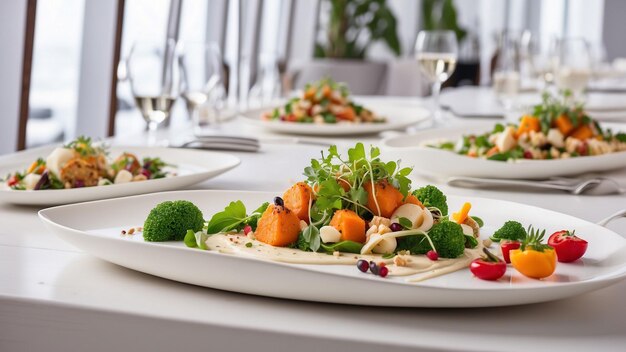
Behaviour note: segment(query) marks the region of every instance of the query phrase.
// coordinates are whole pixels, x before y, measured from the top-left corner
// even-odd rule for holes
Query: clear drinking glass
[[[179,94],[179,81],[176,69],[176,42],[170,39],[162,42],[139,42],[134,44],[131,49],[127,63],[128,76],[135,103],[148,125],[149,131],[149,145],[156,144],[156,135],[159,124],[169,119],[172,108]]]
[[[506,35],[501,38],[493,74],[493,88],[499,101],[503,105],[506,110],[512,109],[519,93],[521,85],[520,62],[520,56],[519,43],[516,37]]]
[[[259,56],[256,79],[254,85],[252,86],[248,95],[248,100],[250,107],[263,107],[268,106],[276,102],[281,97],[282,91],[282,87],[281,80],[278,57],[275,53],[264,53]]]
[[[572,94],[573,99],[576,101],[584,100],[585,90],[591,78],[592,70],[592,62],[590,48],[588,43],[585,39],[579,38],[565,38],[558,41],[557,46],[557,55],[555,77],[555,81],[556,85],[559,90],[569,90]]]
[[[434,108],[433,109],[433,122],[440,125],[443,121],[439,101],[439,97],[442,83],[449,79],[456,67],[458,52],[458,45],[456,36],[453,31],[441,30],[436,30],[432,31],[422,31],[418,34],[415,46],[416,57],[421,70],[428,80],[433,83],[432,91]]]
[[[556,36],[542,35],[538,33],[533,33],[529,31],[525,31],[522,37],[522,42],[521,46],[523,58],[527,61],[532,78],[538,81],[540,90],[546,90],[550,85],[554,83],[555,69],[557,57],[556,47],[557,43]]]
[[[179,63],[181,79],[181,94],[186,104],[187,111],[193,122],[196,132],[209,128],[216,128],[221,121],[221,112],[225,105],[226,93],[224,82],[224,76],[221,53],[217,44],[196,42],[182,42],[179,48]]]

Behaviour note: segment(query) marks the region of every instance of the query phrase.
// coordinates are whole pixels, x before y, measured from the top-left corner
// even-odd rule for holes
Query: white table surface
[[[582,350],[624,351],[626,347],[626,281],[605,289],[570,299],[549,303],[502,308],[460,309],[428,309],[382,308],[314,303],[265,298],[198,287],[157,278],[120,267],[86,255],[47,231],[37,217],[37,208],[0,204],[0,351],[145,351],[202,350],[229,351],[329,351],[352,350],[358,351],[449,350],[503,351]],[[301,179],[301,171],[323,147],[299,144],[273,144],[265,144],[260,153],[234,153],[242,159],[241,166],[193,189],[232,189],[274,191],[280,193],[294,181]],[[446,192],[504,199],[539,206],[595,221],[626,207],[626,196],[573,196],[560,193],[473,190],[448,187],[435,180],[413,177],[416,184],[435,183]],[[37,149],[0,157],[0,162],[26,160],[37,154]],[[255,132],[235,119],[224,126],[227,131]],[[626,220],[617,220],[608,227],[626,237]],[[617,171],[609,175],[626,185],[626,171]],[[115,142],[119,144],[141,144],[143,139],[139,138]],[[335,139],[342,146],[354,144],[355,140]],[[377,138],[369,137],[359,139],[372,144]],[[454,123],[472,123],[476,120],[454,120]]]

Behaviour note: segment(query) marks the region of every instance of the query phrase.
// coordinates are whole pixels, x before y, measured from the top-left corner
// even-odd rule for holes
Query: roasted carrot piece
[[[452,216],[455,221],[459,224],[460,224],[464,223],[468,216],[471,208],[471,203],[465,202],[459,212],[455,212]]]
[[[316,91],[315,87],[311,87],[307,89],[304,94],[304,99],[309,100],[313,100],[315,96],[316,92]]]
[[[409,194],[404,201],[404,204],[414,204],[419,206],[422,208],[424,208],[424,206],[418,198],[411,194]]]
[[[486,157],[490,157],[500,152],[497,146],[495,146],[491,148],[485,153]]]
[[[313,193],[311,187],[307,184],[303,182],[298,182],[291,187],[283,194],[283,198],[285,207],[294,212],[299,219],[304,221],[309,222],[309,205],[314,199]]]
[[[326,98],[329,98],[332,94],[332,90],[330,86],[328,85],[324,85],[322,88],[322,96]]]
[[[336,112],[336,116],[338,119],[350,121],[354,121],[356,117],[356,113],[352,107],[345,107],[337,113]]]
[[[572,132],[570,136],[583,141],[593,137],[594,136],[594,132],[590,125],[586,124],[588,125],[582,125],[577,128]]]
[[[348,240],[361,243],[364,243],[366,239],[365,232],[365,221],[354,212],[350,210],[344,209],[336,211],[331,220],[330,225],[336,228],[341,234],[341,240],[343,241]]]
[[[562,135],[566,137],[567,136],[574,130],[574,127],[569,117],[564,114],[562,114],[554,120],[554,126],[560,131]]]
[[[524,115],[526,116],[523,116],[520,122],[516,135],[518,137],[525,133],[527,133],[531,131],[539,132],[541,129],[540,122],[538,118],[533,116],[528,115]]]
[[[282,247],[286,246],[297,241],[300,230],[300,220],[295,213],[284,207],[270,204],[259,220],[255,233],[256,239],[273,246]]]
[[[375,215],[389,218],[398,206],[402,205],[404,197],[403,197],[402,193],[391,185],[385,180],[376,182],[373,193],[371,181],[364,184],[364,188],[368,194],[367,208]]]

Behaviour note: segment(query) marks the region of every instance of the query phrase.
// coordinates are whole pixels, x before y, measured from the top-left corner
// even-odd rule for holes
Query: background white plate
[[[177,176],[131,183],[70,189],[26,191],[0,188],[0,201],[14,204],[37,205],[47,205],[64,204],[155,192],[173,190],[199,183],[223,173],[237,166],[241,162],[238,158],[229,154],[215,152],[170,148],[117,146],[110,148],[110,157],[115,158],[123,152],[129,152],[135,154],[141,159],[145,157],[159,157],[165,162],[176,165]],[[22,171],[29,166],[32,160],[27,160],[23,163],[6,163],[0,165],[0,175],[4,176],[15,171]],[[44,150],[41,156],[45,158],[55,147],[52,147],[48,150]]]
[[[400,130],[428,119],[430,115],[430,111],[416,104],[394,104],[377,101],[360,100],[356,101],[380,116],[386,117],[387,121],[383,123],[374,123],[352,124],[343,123],[333,124],[311,124],[276,121],[265,121],[260,118],[262,113],[273,110],[273,107],[249,110],[240,114],[244,121],[253,125],[261,127],[271,131],[289,134],[304,135],[330,136],[343,135],[358,135],[378,133],[389,130]]]
[[[263,202],[271,200],[275,193],[262,192],[213,191],[177,191],[70,205],[46,209],[39,212],[40,217],[51,230],[65,240],[86,252],[116,264],[146,273],[181,282],[237,292],[282,298],[337,303],[383,306],[446,307],[472,307],[514,305],[555,300],[577,295],[607,286],[626,276],[626,240],[608,229],[571,216],[535,207],[510,202],[480,198],[449,196],[450,209],[458,209],[465,200],[472,203],[472,214],[482,217],[485,222],[482,237],[486,237],[506,221],[512,219],[546,229],[548,233],[563,229],[575,229],[577,234],[589,241],[588,252],[582,260],[569,264],[558,263],[555,274],[544,280],[534,280],[523,277],[510,267],[503,278],[495,282],[482,281],[472,276],[467,269],[416,284],[405,283],[404,278],[382,278],[359,272],[353,265],[307,265],[287,264],[187,248],[181,242],[161,243],[145,243],[140,235],[120,235],[121,230],[141,225],[152,208],[162,201],[184,199],[194,202],[203,212],[206,219],[222,209],[231,201],[241,199],[249,209],[253,209]]]
[[[494,123],[474,125],[470,127],[447,128],[435,130],[428,130],[409,135],[394,136],[381,140],[381,147],[388,158],[397,159],[402,159],[405,165],[414,165],[414,172],[426,175],[438,177],[463,176],[511,179],[540,179],[558,176],[574,175],[589,172],[599,172],[626,167],[626,152],[611,153],[597,156],[579,157],[567,159],[545,160],[519,160],[515,162],[494,161],[460,155],[450,151],[428,147],[423,144],[443,140],[449,140],[455,142],[464,134],[483,133],[492,130]]]

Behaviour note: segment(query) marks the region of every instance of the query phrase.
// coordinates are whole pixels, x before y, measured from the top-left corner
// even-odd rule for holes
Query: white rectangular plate
[[[224,153],[172,148],[118,146],[109,148],[110,155],[114,158],[125,152],[133,153],[141,159],[145,157],[159,157],[167,163],[175,165],[177,175],[172,177],[120,184],[69,189],[35,190],[12,190],[0,185],[0,201],[14,204],[37,205],[55,205],[141,194],[179,189],[207,180],[225,172],[239,165],[240,161],[237,157]],[[24,171],[33,160],[26,160],[22,163],[8,163],[0,165],[0,175],[5,176],[16,171]],[[44,153],[41,157],[45,157],[48,153]]]
[[[427,144],[445,140],[455,142],[463,135],[473,133],[484,133],[493,129],[494,123],[481,123],[470,127],[464,126],[421,131],[410,135],[393,136],[382,140],[380,145],[386,156],[392,159],[401,159],[406,165],[415,165],[414,172],[437,177],[465,176],[510,179],[541,179],[559,176],[574,175],[591,172],[599,172],[626,167],[626,152],[619,152],[594,156],[577,157],[566,159],[540,160],[532,160],[522,159],[512,162],[495,161],[479,158],[474,158],[448,151],[426,146]]]
[[[144,242],[141,235],[121,235],[121,230],[142,225],[149,211],[161,201],[186,199],[199,206],[206,219],[222,209],[232,200],[242,200],[248,209],[254,209],[261,203],[272,199],[275,194],[265,192],[211,191],[205,190],[168,192],[55,207],[40,211],[39,216],[54,233],[86,252],[110,262],[138,271],[173,280],[196,285],[244,293],[282,298],[337,303],[382,306],[432,307],[473,307],[514,305],[562,299],[605,287],[618,281],[626,275],[626,240],[608,229],[571,216],[535,207],[505,201],[470,197],[449,197],[450,209],[457,209],[465,201],[472,202],[472,214],[482,217],[485,222],[482,237],[486,237],[507,220],[512,219],[546,229],[548,233],[564,229],[575,229],[577,234],[589,241],[588,251],[583,259],[570,264],[558,263],[555,274],[543,280],[525,278],[509,267],[504,277],[496,282],[483,281],[476,278],[466,269],[416,284],[407,282],[401,277],[382,278],[359,272],[354,265],[307,265],[289,264],[187,248],[181,242],[157,243]]]
[[[393,103],[388,103],[378,100],[370,100],[365,99],[356,101],[380,116],[387,118],[387,121],[383,123],[363,123],[357,124],[345,123],[327,124],[299,123],[279,121],[266,121],[261,119],[261,114],[273,110],[276,106],[250,110],[240,114],[245,122],[275,132],[298,135],[334,136],[341,135],[345,136],[352,135],[361,135],[378,133],[389,130],[396,130],[403,129],[426,120],[430,117],[430,112],[426,109],[416,104],[408,103],[401,104]]]

